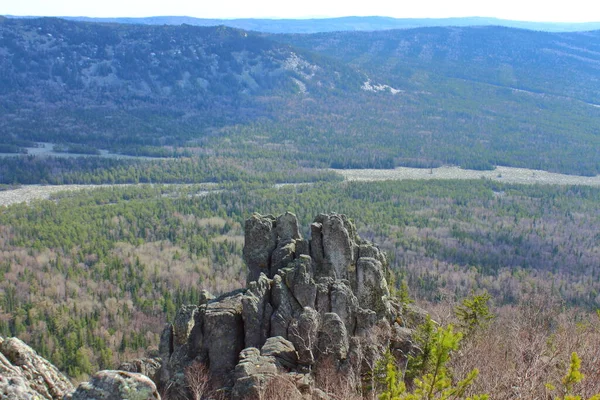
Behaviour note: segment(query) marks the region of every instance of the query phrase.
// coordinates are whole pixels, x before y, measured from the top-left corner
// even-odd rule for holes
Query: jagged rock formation
[[[55,367],[20,340],[16,338],[4,339],[0,336],[0,399],[62,399],[64,395],[72,391],[73,387],[69,380]]]
[[[410,330],[397,324],[404,309],[390,297],[386,280],[387,264],[385,255],[374,245],[359,238],[354,225],[345,215],[318,215],[310,226],[311,240],[302,239],[295,214],[287,213],[278,217],[255,214],[246,221],[244,258],[249,270],[246,289],[235,291],[214,299],[206,294],[199,305],[184,306],[178,312],[174,322],[166,327],[162,335],[159,349],[163,364],[158,376],[158,386],[186,388],[185,370],[193,361],[206,364],[217,387],[228,388],[233,399],[257,399],[272,378],[284,374],[296,384],[297,398],[323,398],[324,394],[315,388],[313,380],[321,369],[328,368],[347,375],[359,375],[373,368],[377,360],[390,348],[399,359],[411,352]]]

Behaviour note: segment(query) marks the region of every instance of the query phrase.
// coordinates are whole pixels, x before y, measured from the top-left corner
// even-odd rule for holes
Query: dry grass
[[[550,184],[600,186],[600,176],[589,177],[561,174],[523,168],[499,167],[492,171],[482,171],[463,169],[456,167],[444,166],[444,167],[428,169],[400,167],[392,170],[370,169],[331,170],[344,176],[346,180],[353,181],[409,180],[426,180],[437,179],[450,180],[489,179],[512,184]]]

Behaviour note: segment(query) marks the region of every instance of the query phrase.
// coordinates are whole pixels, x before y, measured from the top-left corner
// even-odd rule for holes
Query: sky
[[[0,15],[35,16],[132,17],[165,16],[188,16],[200,18],[300,18],[358,16],[386,16],[400,18],[436,18],[478,16],[525,21],[566,22],[600,22],[600,6],[595,6],[594,0],[544,0],[366,0],[334,0],[299,0],[295,1],[277,0],[131,0],[0,0]]]

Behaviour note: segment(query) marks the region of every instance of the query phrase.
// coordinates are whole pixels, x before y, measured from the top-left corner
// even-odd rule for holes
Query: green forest
[[[353,218],[362,237],[379,243],[387,254],[398,284],[407,282],[411,297],[436,304],[459,301],[475,291],[487,290],[497,307],[514,306],[538,294],[555,298],[571,309],[594,310],[600,304],[600,283],[597,263],[600,239],[600,188],[569,186],[530,186],[508,185],[481,179],[472,181],[390,181],[374,183],[322,182],[281,186],[261,183],[207,187],[190,185],[145,185],[107,188],[61,194],[52,199],[0,208],[0,309],[0,336],[19,336],[71,376],[78,379],[97,369],[115,367],[119,362],[146,354],[157,346],[159,332],[181,304],[195,303],[202,288],[219,294],[244,285],[246,273],[241,257],[243,245],[243,222],[254,212],[278,214],[289,210],[297,214],[302,227],[308,226],[313,217],[323,212],[342,212]]]

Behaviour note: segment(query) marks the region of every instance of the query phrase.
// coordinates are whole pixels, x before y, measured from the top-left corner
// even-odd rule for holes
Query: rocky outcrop
[[[204,293],[199,305],[181,307],[173,323],[165,328],[161,339],[160,352],[163,362],[158,378],[159,385],[185,389],[185,371],[192,363],[199,362],[205,364],[217,385],[228,389],[234,399],[260,398],[273,379],[285,378],[285,382],[294,382],[290,398],[322,398],[323,393],[314,388],[313,379],[324,366],[345,373],[366,373],[389,348],[397,358],[404,358],[412,351],[411,330],[399,323],[410,318],[403,318],[404,309],[390,298],[386,277],[387,261],[384,254],[373,244],[360,239],[352,222],[342,214],[318,215],[310,227],[310,240],[302,239],[295,214],[286,213],[278,217],[255,214],[245,222],[244,259],[248,267],[247,288],[215,298]]]
[[[60,371],[19,339],[13,338],[4,339],[0,337],[0,399],[62,399],[64,395],[73,390],[71,383]]]
[[[160,400],[156,385],[147,375],[153,375],[160,366],[160,359],[141,359],[122,365],[121,368],[136,369],[146,374],[121,371],[100,371],[91,378],[89,382],[82,383],[75,389],[69,380],[54,366],[17,338],[4,339],[0,337],[0,400],[88,400],[93,399],[116,400]]]
[[[117,369],[117,370],[129,372],[140,373],[148,377],[153,381],[157,381],[159,377],[158,378],[158,373],[160,369],[161,365],[161,359],[157,357],[153,358],[142,358],[122,363]]]
[[[70,395],[65,397],[65,400],[90,400],[94,399],[113,400],[160,400],[161,398],[153,381],[146,376],[141,374],[122,371],[100,371],[91,377],[90,381],[80,384],[75,391]]]

